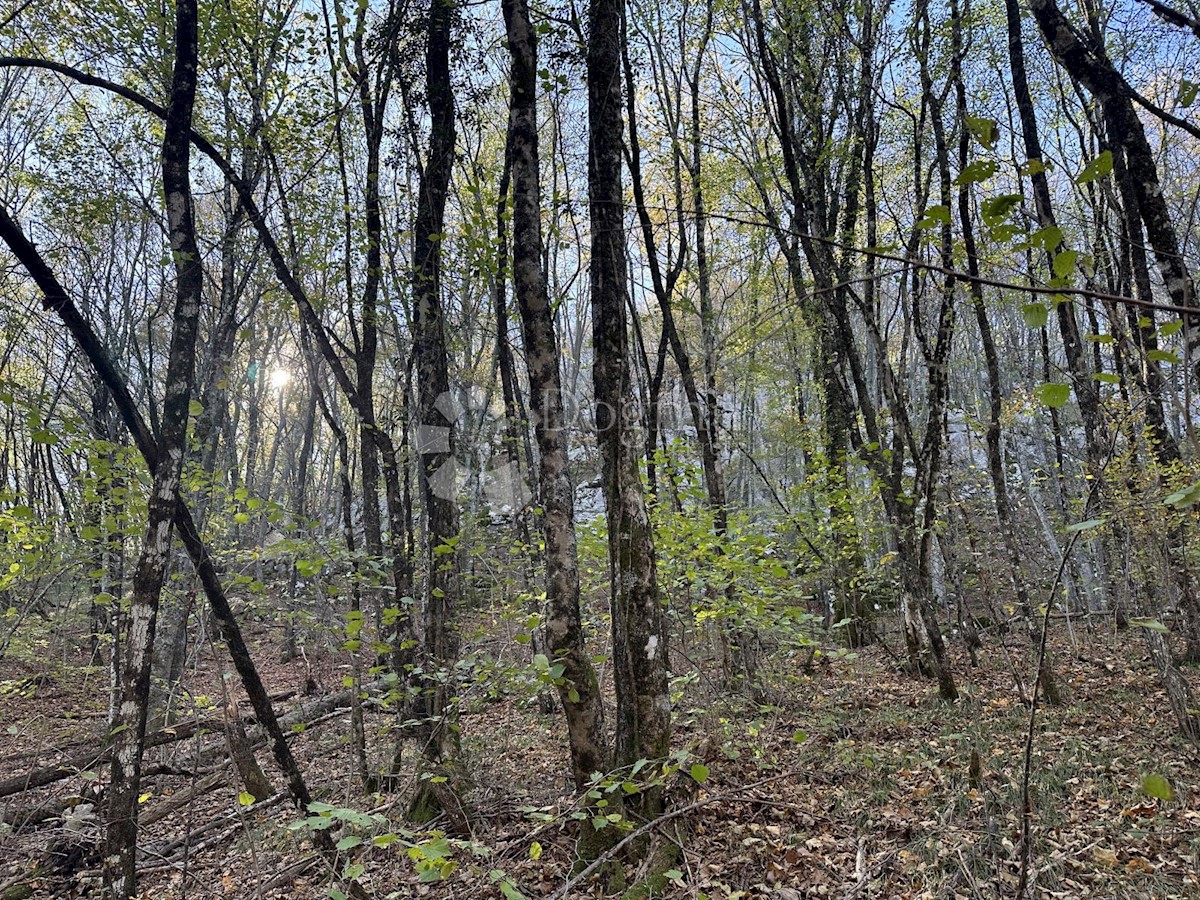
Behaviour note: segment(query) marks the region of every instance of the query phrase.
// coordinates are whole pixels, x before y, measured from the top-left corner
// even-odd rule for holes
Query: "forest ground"
[[[676,745],[704,754],[709,774],[691,799],[697,809],[676,821],[686,849],[666,896],[684,898],[814,897],[979,898],[1015,895],[1022,764],[1028,712],[1013,690],[1013,670],[1028,670],[1020,636],[1010,633],[1003,642],[994,634],[977,670],[955,653],[964,699],[951,706],[938,701],[933,684],[900,672],[891,656],[877,646],[851,656],[824,655],[806,672],[800,658],[778,663],[766,707],[730,702],[708,677],[692,681],[677,704]],[[1038,711],[1032,770],[1039,891],[1043,897],[1200,897],[1200,790],[1197,752],[1173,736],[1172,718],[1137,633],[1113,634],[1106,618],[1076,624],[1074,646],[1058,621],[1052,642],[1067,705]],[[509,885],[529,898],[550,897],[570,878],[574,847],[564,732],[559,715],[539,713],[535,702],[504,697],[473,703],[462,722],[476,815],[474,841],[429,843],[430,834],[413,835],[415,842],[453,859],[458,867],[443,881],[422,884],[403,843],[373,848],[369,828],[359,852],[363,884],[379,897],[490,898]],[[309,840],[286,826],[300,818],[283,800],[242,809],[230,768],[221,784],[144,830],[143,898],[329,897]],[[106,675],[51,652],[37,660],[12,656],[0,663],[0,780],[96,746],[104,728]],[[100,820],[77,812],[29,830],[0,829],[0,885],[33,888],[11,896],[78,898],[97,882],[96,859],[83,854],[68,875],[46,869],[46,851],[85,846],[98,838]],[[346,711],[298,734],[292,742],[313,792],[327,802],[392,817],[399,832],[402,807],[390,797],[368,798],[353,789]],[[300,691],[310,670],[302,660],[280,665],[268,631],[252,643],[271,692]],[[323,691],[337,689],[347,671],[345,654],[310,652],[307,665]],[[189,678],[188,693],[219,695],[220,664],[208,649]],[[0,802],[19,805],[87,790],[95,775],[86,774]],[[159,777],[149,786],[144,811],[193,783],[189,775]],[[186,769],[198,742],[183,741],[146,759]],[[172,843],[207,826],[188,850],[186,872],[160,858],[181,859]],[[1147,775],[1166,777],[1175,794],[1169,801],[1144,794]],[[983,762],[979,787],[969,784],[972,745]],[[571,896],[600,896],[598,884],[581,884]],[[387,724],[388,715],[374,711],[368,728]],[[279,782],[265,751],[259,751],[265,769]],[[220,733],[206,737],[207,747],[220,747]]]

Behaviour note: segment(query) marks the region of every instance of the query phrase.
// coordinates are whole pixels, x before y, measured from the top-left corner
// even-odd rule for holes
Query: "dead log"
[[[31,789],[45,786],[95,768],[108,761],[112,748],[106,747],[100,750],[92,750],[77,754],[59,763],[49,766],[37,768],[18,776],[14,776],[0,781],[0,799]],[[150,749],[193,737],[203,733],[217,731],[223,727],[223,722],[215,717],[185,722],[147,734],[145,740],[144,749]]]

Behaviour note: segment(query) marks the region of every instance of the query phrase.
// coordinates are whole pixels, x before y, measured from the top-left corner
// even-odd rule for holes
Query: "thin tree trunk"
[[[992,484],[997,521],[1008,562],[1008,572],[1020,613],[1024,619],[1032,647],[1036,650],[1042,645],[1039,619],[1034,613],[1022,570],[1021,554],[1017,543],[1002,447],[1001,423],[1003,395],[998,356],[981,284],[973,279],[968,286],[984,356],[988,382],[989,414],[985,439],[989,473]],[[971,187],[963,182],[958,191],[958,210],[969,274],[975,279],[980,274],[971,211]],[[956,100],[960,122],[959,151],[960,170],[968,166],[970,133],[966,126],[967,116],[966,92],[960,67],[955,66]],[[1046,652],[1040,655],[1038,678],[1046,703],[1058,706],[1060,700],[1053,672],[1052,653],[1048,646]],[[956,18],[954,25],[956,40],[961,26]]]
[[[654,546],[638,469],[638,454],[632,429],[637,419],[632,400],[628,346],[624,204],[621,172],[622,150],[622,0],[589,0],[589,35],[587,51],[589,138],[589,205],[592,241],[590,274],[593,344],[593,370],[597,436],[602,458],[602,478],[608,527],[614,675],[617,695],[616,764],[627,765],[639,759],[663,759],[669,751],[670,727],[667,668],[667,636],[658,587]],[[643,814],[654,815],[663,808],[661,789],[651,789],[637,796]]]
[[[274,756],[287,780],[289,789],[298,808],[305,813],[312,798],[273,709],[270,698],[255,666],[208,549],[204,544],[190,510],[176,498],[175,523],[184,547],[193,563],[256,716],[269,738]],[[157,472],[160,462],[158,447],[137,407],[127,386],[95,333],[72,302],[70,296],[6,210],[0,207],[0,235],[44,293],[44,307],[58,315],[114,397],[116,407],[151,473]],[[336,854],[332,839],[323,830],[314,834],[318,848],[331,859]]]
[[[177,0],[175,14],[175,46],[172,82],[162,147],[162,168],[170,247],[175,270],[175,304],[158,444],[159,461],[148,503],[146,536],[133,581],[125,664],[122,679],[122,702],[111,728],[114,741],[103,865],[105,888],[115,900],[125,900],[136,892],[137,801],[140,789],[141,761],[150,693],[150,676],[159,601],[170,554],[172,531],[181,477],[194,370],[203,270],[196,238],[189,169],[190,157],[189,134],[197,85],[198,19],[196,0]]]
[[[1110,142],[1124,155],[1141,216],[1161,274],[1172,304],[1182,307],[1197,307],[1194,283],[1180,248],[1179,236],[1170,215],[1151,148],[1133,104],[1131,88],[1109,59],[1103,47],[1094,41],[1085,46],[1054,0],[1030,0],[1029,6],[1054,57],[1073,79],[1084,85],[1101,104]],[[1194,365],[1200,360],[1200,318],[1188,315],[1185,319],[1188,348]],[[1200,380],[1199,365],[1194,372]]]
[[[441,296],[444,217],[455,152],[455,106],[450,74],[451,35],[454,13],[452,0],[432,0],[429,10],[425,59],[426,87],[430,124],[428,154],[420,175],[414,235],[414,268],[412,320],[418,392],[419,427],[428,437],[419,448],[422,492],[426,521],[427,582],[424,597],[424,668],[430,675],[441,668],[451,672],[456,653],[452,618],[459,591],[457,484],[453,451],[455,425],[447,411],[449,380],[444,318]],[[463,773],[458,770],[458,734],[455,711],[450,701],[452,687],[443,679],[426,677],[418,703],[417,731],[428,766],[442,768],[460,782]],[[460,794],[461,784],[426,780],[409,810],[416,821],[431,818],[439,809],[456,816],[462,810],[448,806],[443,785]]]
[[[542,263],[541,202],[537,116],[537,42],[527,0],[504,0],[503,7],[511,60],[509,134],[513,187],[513,286],[521,317],[530,395],[540,460],[539,477],[547,573],[544,630],[549,659],[564,666],[561,681],[557,686],[567,722],[575,789],[582,790],[596,771],[607,771],[609,758],[604,727],[603,706],[597,679],[584,643],[580,609],[580,588],[574,517],[574,489],[570,476],[564,422],[558,346]]]

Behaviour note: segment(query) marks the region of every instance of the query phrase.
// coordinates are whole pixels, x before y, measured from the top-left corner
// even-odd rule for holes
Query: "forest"
[[[0,0],[0,898],[692,898],[1168,898],[1200,896],[1200,442],[1200,302],[1194,273],[1200,238],[1200,2],[1163,0]]]

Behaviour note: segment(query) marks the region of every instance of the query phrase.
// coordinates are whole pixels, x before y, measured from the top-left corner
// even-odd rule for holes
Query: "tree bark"
[[[539,489],[547,571],[544,632],[551,663],[565,666],[557,689],[567,720],[573,776],[577,790],[582,790],[595,772],[609,769],[602,700],[597,678],[584,644],[580,610],[580,589],[574,513],[574,487],[570,475],[564,421],[558,346],[542,261],[541,202],[537,116],[537,39],[526,0],[504,0],[503,7],[511,61],[509,126],[509,142],[513,187],[513,281],[522,324],[530,399],[540,460]]]
[[[198,46],[198,13],[196,0],[177,0],[175,14],[175,49],[170,99],[165,120],[161,159],[170,248],[175,272],[175,303],[158,446],[159,461],[148,502],[146,535],[133,580],[122,684],[122,700],[110,734],[114,737],[103,865],[105,888],[115,900],[124,900],[135,893],[138,794],[140,789],[141,761],[150,694],[150,676],[159,601],[168,563],[185,447],[203,278],[202,262],[197,244],[189,174],[190,152],[189,136],[197,82]]]
[[[192,561],[255,713],[269,739],[277,763],[284,774],[297,807],[305,812],[312,798],[274,711],[269,695],[258,673],[213,562],[189,509],[177,497],[175,521],[182,543]],[[158,447],[128,388],[93,329],[82,317],[66,291],[38,252],[4,208],[0,206],[0,236],[27,270],[44,295],[43,306],[58,316],[112,394],[117,409],[152,474],[156,472],[160,463]],[[331,857],[335,854],[332,840],[323,832],[316,832],[315,839],[320,850]]]
[[[426,520],[426,545],[427,581],[424,596],[424,669],[429,673],[452,668],[456,651],[452,617],[459,590],[457,538],[459,529],[454,455],[455,425],[450,413],[449,374],[441,291],[445,209],[455,153],[455,105],[450,76],[451,31],[454,18],[453,0],[430,0],[426,38],[426,92],[430,122],[428,153],[420,174],[415,225],[412,322],[418,391],[418,430],[425,435],[419,447],[422,495]],[[454,710],[450,702],[451,687],[442,680],[426,677],[418,703],[418,736],[428,765],[435,767],[456,762],[458,741]],[[432,789],[420,791],[411,810],[417,820],[431,816],[441,804]]]
[[[622,0],[589,0],[589,31],[587,53],[589,140],[588,176],[591,247],[590,279],[597,439],[602,456],[602,479],[608,529],[614,677],[617,697],[616,764],[629,765],[639,759],[659,759],[668,755],[670,736],[666,631],[657,579],[655,551],[638,468],[638,454],[633,428],[637,418],[632,395],[628,351],[626,256],[622,178]],[[640,795],[641,812],[651,816],[661,810],[663,799],[658,789]]]
[[[1101,104],[1110,142],[1123,154],[1144,225],[1172,305],[1189,308],[1198,307],[1194,283],[1181,251],[1178,234],[1169,212],[1152,151],[1141,122],[1134,108],[1131,88],[1109,59],[1103,47],[1084,43],[1053,0],[1030,0],[1030,8],[1054,57],[1073,79],[1084,85]],[[1186,338],[1196,377],[1200,381],[1200,316],[1185,316]]]

